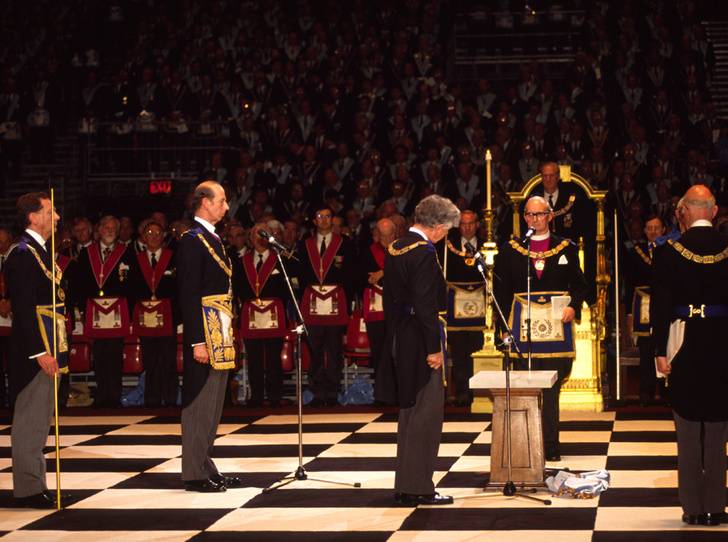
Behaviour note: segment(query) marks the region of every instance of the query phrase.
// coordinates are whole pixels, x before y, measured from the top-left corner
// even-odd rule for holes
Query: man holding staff
[[[11,436],[13,483],[13,495],[21,507],[52,509],[57,506],[56,493],[48,490],[46,483],[46,460],[43,453],[54,411],[54,387],[57,373],[65,370],[68,350],[63,312],[65,294],[60,287],[62,272],[53,262],[49,240],[60,217],[53,208],[49,196],[41,191],[22,195],[17,202],[19,224],[25,228],[16,246],[9,255],[5,268],[13,316],[10,347],[11,397],[15,398]],[[57,311],[53,314],[54,302],[52,281],[56,282],[55,290]]]

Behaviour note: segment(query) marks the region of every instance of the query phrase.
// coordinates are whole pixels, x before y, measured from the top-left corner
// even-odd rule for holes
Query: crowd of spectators
[[[417,201],[433,192],[451,197],[461,209],[482,209],[485,195],[484,149],[491,149],[498,237],[503,242],[510,235],[511,216],[505,193],[519,189],[546,159],[569,165],[598,188],[610,190],[610,205],[618,211],[624,236],[631,242],[641,239],[645,219],[655,214],[673,226],[675,201],[691,184],[707,184],[727,204],[728,131],[718,118],[709,90],[715,55],[691,0],[565,1],[566,8],[583,10],[583,26],[576,37],[575,59],[564,79],[549,79],[539,63],[522,64],[516,80],[457,81],[449,77],[455,29],[455,6],[438,0],[324,2],[128,1],[106,2],[102,8],[83,2],[36,2],[26,8],[16,1],[2,24],[5,45],[1,55],[0,132],[4,174],[17,179],[24,144],[33,161],[52,160],[50,143],[54,135],[72,128],[88,145],[116,150],[98,156],[98,166],[112,172],[193,171],[225,185],[230,203],[230,244],[245,246],[245,230],[262,219],[275,218],[285,225],[288,245],[306,234],[312,212],[324,205],[335,211],[338,230],[349,236],[366,235],[377,217],[409,217]],[[511,9],[517,17],[515,2],[500,1],[488,14],[496,18]],[[80,39],[88,20],[102,20],[93,38]]]

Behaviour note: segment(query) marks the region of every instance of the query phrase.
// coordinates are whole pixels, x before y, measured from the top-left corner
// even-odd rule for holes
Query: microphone
[[[275,238],[275,237],[266,231],[261,229],[262,230],[258,230],[258,236],[266,240],[270,245],[279,251],[285,253],[283,254],[288,254],[288,249],[278,241]]]
[[[522,241],[525,242],[529,240],[535,232],[535,229],[532,227],[530,227],[525,234]]]

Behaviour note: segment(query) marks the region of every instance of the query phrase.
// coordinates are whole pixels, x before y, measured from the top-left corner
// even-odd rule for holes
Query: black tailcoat
[[[184,328],[183,337],[185,353],[184,357],[183,406],[188,406],[201,390],[212,366],[196,362],[192,355],[192,344],[206,343],[202,313],[202,297],[210,295],[220,295],[227,294],[231,287],[231,281],[229,277],[209,252],[207,248],[197,236],[201,234],[220,259],[230,268],[230,262],[219,239],[209,232],[199,223],[183,235],[179,243],[176,255],[177,261],[177,274],[178,300]]]
[[[672,362],[672,369],[668,382],[673,409],[683,418],[694,421],[728,421],[728,402],[724,396],[728,387],[728,363],[726,359],[724,338],[728,324],[728,318],[705,318],[695,317],[686,320],[684,342]],[[714,263],[698,263],[679,253],[674,246],[668,243],[655,252],[650,313],[657,356],[665,356],[670,323],[675,319],[674,310],[678,306],[728,305],[728,257]],[[704,256],[721,254],[728,246],[728,236],[718,232],[711,227],[690,227],[677,242],[694,255]]]
[[[36,360],[29,357],[46,351],[39,327],[36,311],[37,305],[52,305],[52,285],[28,247],[34,248],[48,270],[52,270],[51,263],[51,255],[27,233],[22,233],[17,245],[10,253],[4,267],[4,271],[10,296],[13,317],[12,322],[9,363],[11,397],[16,397],[35,377],[40,368]],[[63,302],[57,294],[57,303],[63,307]]]
[[[432,371],[426,360],[428,355],[440,352],[442,348],[442,328],[438,315],[445,305],[445,284],[434,245],[415,233],[409,232],[393,243],[385,257],[384,282],[385,341],[378,365],[376,399],[389,403],[394,403],[404,408],[414,405],[417,393],[429,381]]]

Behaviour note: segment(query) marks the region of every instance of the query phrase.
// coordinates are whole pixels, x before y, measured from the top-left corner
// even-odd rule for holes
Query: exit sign
[[[172,190],[172,179],[155,179],[150,181],[149,186],[149,192],[151,195],[164,194],[171,194]]]

